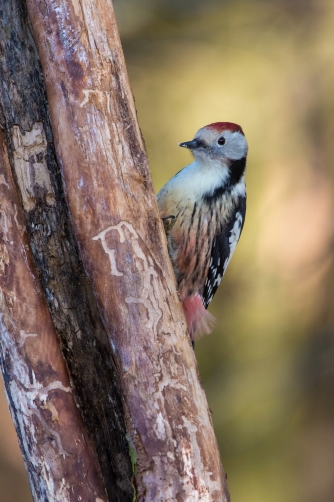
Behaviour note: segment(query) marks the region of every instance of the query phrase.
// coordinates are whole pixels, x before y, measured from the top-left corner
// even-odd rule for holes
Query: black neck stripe
[[[225,193],[226,193],[226,184],[223,184],[216,188],[212,193],[208,194],[208,193],[203,196],[203,201],[209,204],[213,203],[218,199]]]
[[[245,171],[246,163],[246,157],[244,157],[238,160],[230,160],[229,168],[230,176],[228,183],[231,186],[238,184],[242,177]]]
[[[210,203],[220,198],[224,194],[230,190],[239,183],[245,171],[246,163],[246,156],[241,159],[237,160],[230,160],[229,167],[229,174],[230,174],[229,178],[225,181],[210,194],[205,194],[203,198],[204,202]]]

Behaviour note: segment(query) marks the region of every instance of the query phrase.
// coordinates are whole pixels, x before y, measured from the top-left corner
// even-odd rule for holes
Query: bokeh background
[[[242,125],[250,145],[247,177],[248,207],[245,227],[234,257],[210,309],[219,321],[214,333],[197,343],[196,352],[210,407],[233,502],[334,502],[334,264],[333,260],[334,120],[334,0],[119,0],[115,0],[115,8],[141,127],[146,143],[156,191],[191,158],[189,152],[177,147],[178,142],[191,139],[198,128],[213,121],[232,121]],[[0,395],[0,502],[29,502],[31,498],[17,443],[1,387]]]

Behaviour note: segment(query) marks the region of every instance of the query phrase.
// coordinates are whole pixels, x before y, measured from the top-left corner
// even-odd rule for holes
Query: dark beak
[[[187,148],[191,150],[199,148],[204,146],[204,142],[201,141],[196,139],[193,139],[193,140],[186,142],[180,143],[179,146],[182,147]]]

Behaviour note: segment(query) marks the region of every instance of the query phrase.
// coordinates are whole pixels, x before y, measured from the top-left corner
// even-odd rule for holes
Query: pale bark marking
[[[157,300],[160,296],[158,280],[158,275],[154,268],[153,260],[145,255],[139,244],[139,236],[131,224],[126,221],[122,221],[117,225],[111,226],[107,228],[94,237],[93,240],[100,239],[104,250],[109,256],[111,268],[111,275],[121,276],[125,275],[118,270],[115,255],[116,251],[109,248],[106,239],[106,234],[110,231],[117,230],[119,234],[120,242],[124,244],[125,240],[130,240],[135,256],[135,261],[138,271],[142,274],[144,286],[140,297],[135,297],[129,296],[125,298],[126,303],[135,303],[144,305],[148,313],[148,319],[145,320],[145,324],[149,329],[153,329],[154,333],[158,334],[158,323],[162,316],[162,311]],[[129,239],[125,236],[124,226],[130,234]],[[153,294],[156,290],[157,294]]]
[[[55,437],[58,448],[58,452],[54,451],[55,455],[61,454],[66,456],[70,454],[63,448],[61,439],[59,434],[53,430],[49,426],[41,415],[37,404],[38,402],[44,407],[50,391],[55,390],[61,390],[67,392],[71,392],[70,388],[65,386],[59,381],[54,381],[43,387],[36,379],[35,373],[28,368],[18,349],[22,347],[20,342],[15,348],[12,343],[12,338],[3,320],[4,314],[0,312],[0,326],[1,342],[0,349],[2,353],[2,359],[5,360],[6,352],[10,353],[14,368],[13,379],[10,383],[11,391],[11,395],[17,409],[22,409],[22,415],[20,414],[20,422],[23,438],[25,437],[24,430],[25,427],[33,429],[31,419],[31,415],[36,415],[46,431],[49,431],[51,437]],[[5,301],[1,289],[0,291],[0,307]],[[5,310],[1,308],[2,312]]]
[[[22,135],[19,126],[13,126],[12,132],[12,136],[14,147],[14,166],[25,210],[29,211],[34,209],[39,191],[44,196],[48,205],[55,205],[55,196],[46,162],[47,147],[47,143],[42,122],[36,122],[33,126],[31,131],[27,131]]]
[[[184,428],[186,433],[192,432],[188,435],[190,442],[189,448],[182,447],[182,453],[185,469],[189,477],[193,476],[191,469],[192,465],[191,459],[194,456],[201,460],[201,452],[196,437],[198,430],[197,426],[192,423],[187,417],[183,416],[182,418],[184,426],[180,425],[178,426],[179,430]],[[197,477],[198,485],[199,485],[198,490],[199,498],[193,500],[210,501],[210,494],[212,495],[216,490],[220,491],[220,482],[211,480],[211,476],[214,474],[208,471],[203,467],[202,473],[203,477]],[[189,463],[189,469],[186,467]]]
[[[7,242],[9,242],[8,234],[11,227],[12,227],[11,216],[7,214],[8,213],[4,210],[0,210],[1,222],[1,231],[3,234],[3,240]]]
[[[7,247],[5,244],[1,245],[0,243],[0,274],[3,274],[5,270],[6,265],[10,264],[9,263],[9,256]]]
[[[92,239],[92,240],[96,240],[101,239],[102,246],[105,252],[108,254],[110,262],[111,270],[111,275],[118,276],[123,276],[123,273],[118,270],[117,267],[115,255],[116,251],[115,250],[111,250],[107,245],[105,236],[108,231],[113,229],[117,227],[109,227],[104,231],[103,231]]]
[[[17,228],[21,231],[23,230],[22,226],[19,223],[17,219],[17,207],[14,203],[13,207],[14,209],[14,213],[13,218]]]
[[[5,272],[5,268],[9,263],[9,255],[7,247],[5,242],[9,242],[8,235],[9,230],[12,225],[11,218],[7,215],[6,211],[0,210],[1,226],[1,230],[3,234],[3,244],[0,244],[0,274],[3,274]],[[5,185],[9,188],[5,180],[4,175],[1,175],[1,180],[0,185]]]
[[[105,24],[100,22],[96,15],[99,7],[99,0],[90,0],[90,1],[82,3],[82,7],[90,48],[96,60],[98,56],[106,60],[113,61],[113,56],[110,47],[110,42],[108,34],[105,28]],[[113,7],[112,3],[108,0],[105,1],[111,11]]]
[[[6,188],[9,188],[9,185],[7,183],[3,174],[1,174],[0,177],[0,185],[2,184],[8,187]]]
[[[159,412],[156,421],[156,426],[155,428],[157,437],[165,441],[166,439],[166,431],[164,423],[164,418],[161,412]]]
[[[104,91],[89,89],[85,89],[82,91],[84,95],[84,100],[80,103],[80,107],[82,107],[87,104],[90,100],[90,95],[96,95],[98,99],[102,106],[104,106],[104,100],[106,99],[108,113],[109,112],[110,114],[111,110],[111,92],[109,91]]]
[[[26,339],[30,337],[35,337],[39,336],[35,333],[25,333],[25,331],[24,330],[20,330],[20,341],[18,342],[18,346],[22,348],[25,343]]]
[[[197,482],[200,486],[199,490],[193,489],[191,495],[187,497],[186,502],[210,502],[210,496],[201,478],[197,476]],[[190,449],[189,450],[183,447],[182,450],[182,458],[185,472],[188,479],[192,479],[194,476],[193,472],[192,457],[192,453]],[[193,483],[191,481],[190,484],[193,488]],[[204,486],[204,492],[202,491]]]

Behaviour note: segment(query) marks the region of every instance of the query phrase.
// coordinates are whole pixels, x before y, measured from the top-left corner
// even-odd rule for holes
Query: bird
[[[195,339],[211,332],[215,324],[215,318],[207,310],[216,292],[238,243],[244,224],[246,212],[246,194],[245,175],[248,146],[243,130],[239,125],[229,122],[215,122],[198,129],[193,140],[179,143],[179,146],[190,150],[194,158],[193,162],[182,169],[169,180],[158,193],[157,197],[160,216],[163,221],[167,238],[169,255],[174,269],[178,292],[183,308],[191,341],[194,347]]]

